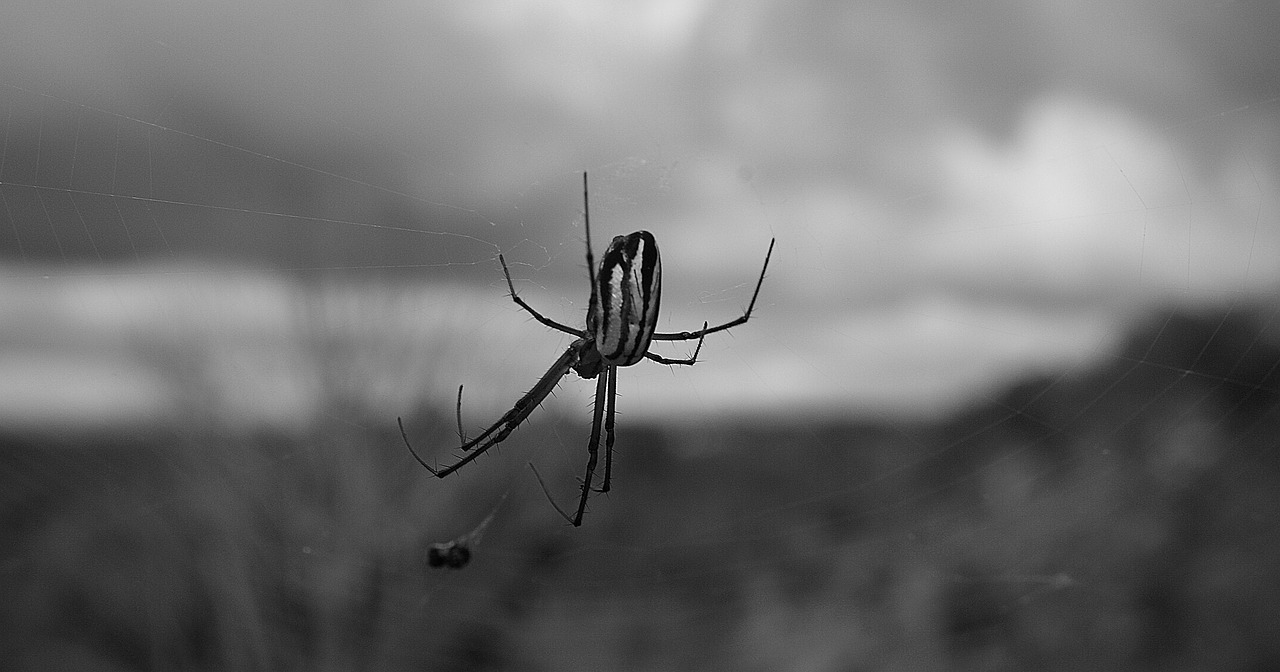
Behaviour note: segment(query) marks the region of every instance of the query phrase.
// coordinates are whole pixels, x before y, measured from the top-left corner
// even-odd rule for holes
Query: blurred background
[[[1279,545],[1280,215],[1280,10],[1265,2],[630,2],[137,2],[15,2],[0,11],[0,461],[3,667],[91,669],[1268,669],[1280,664]],[[403,449],[395,418],[427,457],[450,459],[458,384],[467,386],[462,420],[472,434],[502,415],[573,339],[540,326],[508,299],[497,254],[508,259],[518,292],[551,319],[580,325],[587,305],[581,172],[589,172],[594,247],[638,228],[653,231],[664,253],[663,331],[731,320],[745,309],[771,237],[778,241],[752,321],[707,340],[696,368],[641,363],[620,371],[613,491],[592,498],[583,528],[565,528],[524,465],[535,461],[561,505],[573,504],[589,431],[593,385],[572,375],[502,446],[443,482],[429,477]],[[466,534],[494,514],[465,570],[427,569],[426,546]],[[686,357],[692,343],[662,343],[661,355]]]

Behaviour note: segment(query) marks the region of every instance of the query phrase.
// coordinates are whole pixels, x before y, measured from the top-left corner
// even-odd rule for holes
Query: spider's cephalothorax
[[[460,450],[468,453],[450,466],[439,469],[428,464],[412,448],[400,422],[401,436],[416,460],[436,477],[446,477],[506,438],[551,392],[562,377],[572,370],[584,379],[597,379],[591,436],[588,445],[588,461],[576,513],[572,518],[559,506],[542,485],[555,510],[575,527],[581,524],[597,463],[597,453],[603,429],[606,451],[605,468],[600,493],[610,489],[617,369],[647,359],[666,365],[694,365],[705,336],[748,322],[763,282],[775,240],[771,242],[749,305],[740,317],[711,328],[706,321],[698,331],[665,333],[655,332],[661,297],[661,263],[654,237],[647,230],[613,238],[597,270],[594,265],[587,204],[587,174],[583,175],[584,221],[587,266],[592,286],[585,329],[569,327],[540,314],[517,295],[503,255],[499,256],[512,300],[542,324],[577,337],[535,385],[499,420],[468,442],[461,429],[461,387],[458,403]],[[699,341],[692,356],[685,358],[667,358],[647,351],[652,340],[695,340]]]
[[[583,379],[594,379],[607,368],[597,349],[594,341],[583,338],[575,341],[570,345],[568,352],[573,353],[573,360],[569,367]]]

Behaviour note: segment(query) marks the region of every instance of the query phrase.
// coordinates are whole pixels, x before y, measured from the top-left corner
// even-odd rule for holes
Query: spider
[[[753,295],[744,313],[734,320],[712,327],[706,321],[700,330],[669,333],[655,332],[661,294],[661,263],[653,234],[644,230],[613,238],[599,266],[595,266],[590,237],[587,174],[583,173],[584,225],[586,237],[586,260],[591,288],[585,329],[576,329],[543,316],[517,294],[503,255],[498,255],[512,300],[541,324],[577,337],[534,385],[500,419],[469,441],[460,433],[460,450],[467,454],[448,467],[435,468],[422,459],[410,444],[401,419],[397,418],[403,441],[417,462],[438,478],[446,477],[507,438],[555,388],[561,378],[572,370],[584,379],[597,378],[587,466],[575,515],[571,516],[557,504],[534,466],[529,464],[552,506],[571,525],[580,527],[595,474],[602,427],[605,435],[605,464],[602,485],[596,492],[609,492],[614,434],[617,369],[647,359],[666,365],[695,365],[705,336],[748,322],[764,279],[776,238],[771,240]],[[651,341],[683,341],[698,339],[693,355],[684,359],[663,357],[647,351]],[[457,404],[460,419],[461,387]]]
[[[466,566],[471,558],[473,549],[479,545],[487,528],[508,496],[505,492],[498,502],[484,519],[474,528],[469,532],[450,541],[433,543],[428,547],[427,558],[427,563],[430,568],[446,567],[452,569],[460,569]]]

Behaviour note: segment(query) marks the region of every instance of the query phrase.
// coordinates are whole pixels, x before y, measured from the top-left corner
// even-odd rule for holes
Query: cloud
[[[367,279],[393,269],[415,269],[421,282],[478,282],[462,296],[493,296],[495,311],[509,311],[492,258],[502,250],[522,281],[577,319],[583,302],[577,180],[590,169],[597,238],[644,227],[659,236],[668,274],[663,321],[682,327],[737,311],[770,236],[779,238],[759,317],[731,342],[743,365],[736,370],[699,367],[701,407],[728,406],[748,395],[829,394],[831,399],[868,399],[863,391],[917,390],[962,390],[981,375],[1090,352],[1120,315],[1161,305],[1261,297],[1280,284],[1276,203],[1276,60],[1266,4],[874,2],[391,2],[319,4],[289,0],[268,2],[17,3],[0,29],[0,92],[7,96],[5,195],[22,240],[21,260],[208,260]],[[634,408],[688,405],[668,373],[635,374]],[[506,327],[484,354],[519,351],[531,336]]]
[[[1207,167],[1188,153],[1188,147],[1135,114],[1096,102],[1056,96],[1030,106],[1018,132],[1005,143],[961,133],[940,145],[940,160],[946,168],[948,198],[921,239],[922,268],[935,268],[944,279],[997,294],[1042,292],[1046,297],[1096,297],[1122,306],[1136,300],[1163,301],[1270,292],[1280,281],[1273,264],[1263,261],[1247,269],[1241,262],[1276,246],[1279,232],[1259,217],[1260,209],[1274,209],[1277,183],[1272,166],[1256,157],[1240,156],[1232,163]]]

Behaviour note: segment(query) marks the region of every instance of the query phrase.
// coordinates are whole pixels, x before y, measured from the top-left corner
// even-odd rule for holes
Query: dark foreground
[[[446,482],[431,478],[402,450],[393,417],[361,417],[333,408],[335,422],[303,436],[230,436],[192,425],[87,436],[5,436],[0,451],[0,668],[103,670],[259,669],[766,670],[1264,670],[1280,666],[1280,337],[1266,316],[1162,316],[1151,322],[1125,351],[1097,368],[1029,381],[947,422],[928,424],[812,421],[706,426],[620,426],[613,492],[593,498],[583,528],[569,529],[548,505],[523,463],[533,458],[562,502],[572,500],[586,429],[573,420],[544,419],[520,430],[502,448]],[[506,494],[510,493],[463,569],[428,568],[428,547],[469,532]],[[412,421],[443,457],[453,437],[448,410]]]

